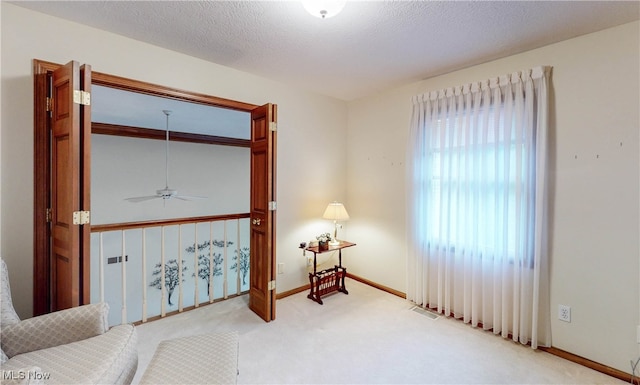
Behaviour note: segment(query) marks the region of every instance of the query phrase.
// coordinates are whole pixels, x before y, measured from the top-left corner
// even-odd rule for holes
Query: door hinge
[[[270,131],[276,132],[277,130],[277,123],[275,122],[270,122],[269,125]]]
[[[269,201],[268,207],[269,209],[269,211],[275,211],[277,209],[277,205],[276,201]]]
[[[90,211],[77,211],[73,212],[73,224],[76,225],[80,225],[89,224],[90,222]]]
[[[51,97],[47,97],[46,100],[46,110],[47,112],[51,112],[52,110],[52,99]]]
[[[91,97],[90,93],[85,91],[79,90],[74,90],[73,99],[74,99],[74,103],[89,106],[90,104]]]
[[[46,211],[46,222],[48,223],[52,222],[52,212],[51,208],[47,208]]]
[[[276,282],[275,280],[271,280],[270,282],[269,280],[268,286],[268,290],[275,290],[276,288]]]

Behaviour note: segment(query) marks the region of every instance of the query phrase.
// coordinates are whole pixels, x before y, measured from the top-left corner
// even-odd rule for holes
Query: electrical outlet
[[[278,263],[278,274],[283,274],[284,272],[284,263]]]
[[[310,257],[308,257],[307,260],[307,266],[312,266],[313,262],[313,259]]]
[[[565,322],[571,322],[571,307],[566,305],[559,305],[558,312],[558,319]]]

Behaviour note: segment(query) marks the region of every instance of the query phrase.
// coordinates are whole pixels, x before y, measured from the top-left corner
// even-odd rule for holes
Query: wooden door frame
[[[48,82],[52,72],[61,66],[60,64],[34,59],[33,63],[34,79],[34,231],[34,262],[33,309],[34,316],[50,312],[51,296],[50,290],[51,284],[50,278],[51,268],[49,259],[50,251],[50,232],[47,220],[47,210],[50,206],[49,198],[50,162],[49,155],[51,150],[48,131],[50,123],[46,106]],[[242,111],[249,112],[260,106],[189,91],[182,90],[93,71],[92,76],[92,84],[166,98]],[[83,290],[89,290],[89,280],[85,279]],[[85,255],[86,267],[91,256]]]

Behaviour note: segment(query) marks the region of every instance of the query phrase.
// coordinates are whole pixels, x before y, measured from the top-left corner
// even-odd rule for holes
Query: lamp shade
[[[336,202],[331,202],[327,207],[323,215],[323,219],[328,219],[336,221],[341,221],[348,220],[349,216],[343,204]]]

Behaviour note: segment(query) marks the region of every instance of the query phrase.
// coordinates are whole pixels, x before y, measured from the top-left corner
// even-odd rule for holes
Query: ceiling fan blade
[[[126,198],[125,200],[133,203],[137,203],[154,199],[162,198],[162,196],[154,195],[152,196],[146,196],[136,197]]]
[[[173,198],[182,200],[187,201],[194,200],[198,200],[207,199],[207,197],[201,196],[192,196],[180,195],[174,195]]]

